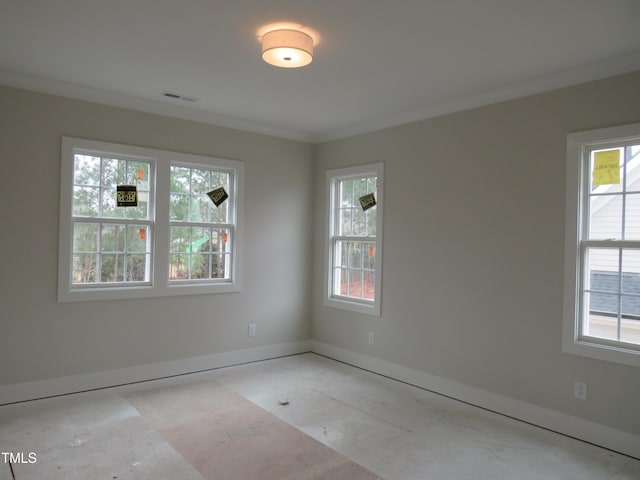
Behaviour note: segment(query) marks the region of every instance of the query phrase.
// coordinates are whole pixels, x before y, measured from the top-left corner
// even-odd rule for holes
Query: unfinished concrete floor
[[[304,354],[158,381],[0,407],[0,451],[11,452],[36,453],[37,463],[14,464],[15,480],[40,479],[166,479],[197,480],[215,478],[246,480],[263,477],[250,468],[257,455],[236,451],[237,470],[217,470],[209,458],[189,458],[179,447],[191,444],[202,449],[202,442],[171,429],[171,425],[187,417],[192,421],[202,415],[202,426],[217,414],[206,405],[206,399],[227,391],[227,399],[239,398],[237,404],[248,400],[278,418],[288,429],[291,425],[321,443],[333,450],[364,469],[352,471],[355,478],[454,480],[547,479],[601,479],[640,480],[640,461],[492,413],[312,354]],[[165,405],[174,405],[177,398],[200,400],[188,411],[167,410],[168,426],[162,429],[162,415],[148,416],[139,401],[151,396],[173,399]],[[317,469],[307,469],[301,478],[337,478]],[[0,480],[11,480],[10,468],[0,459]],[[270,429],[252,427],[237,432],[264,434]],[[340,478],[351,478],[344,467]],[[209,460],[209,471],[200,467]],[[297,449],[298,442],[285,449]]]

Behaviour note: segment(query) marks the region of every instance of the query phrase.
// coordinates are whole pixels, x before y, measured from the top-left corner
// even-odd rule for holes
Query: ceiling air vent
[[[190,96],[178,94],[166,91],[164,93],[163,91],[163,96],[167,97],[168,98],[180,100],[190,102],[195,102],[199,99]]]

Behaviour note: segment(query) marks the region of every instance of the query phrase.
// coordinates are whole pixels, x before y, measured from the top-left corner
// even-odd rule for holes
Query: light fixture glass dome
[[[265,62],[278,67],[289,68],[296,68],[305,66],[311,63],[313,55],[313,41],[312,37],[305,33],[296,30],[288,29],[278,29],[266,33],[262,38],[262,57]]]

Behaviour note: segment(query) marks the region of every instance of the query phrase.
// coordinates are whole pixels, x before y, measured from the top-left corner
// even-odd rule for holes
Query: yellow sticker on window
[[[610,150],[597,152],[594,154],[593,183],[594,186],[605,185],[620,184],[620,152],[619,148],[614,150]]]
[[[145,228],[141,228],[139,231],[139,236],[140,240],[145,240],[146,238],[146,230]]]

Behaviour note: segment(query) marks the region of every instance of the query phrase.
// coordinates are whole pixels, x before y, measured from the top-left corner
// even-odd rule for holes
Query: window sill
[[[372,316],[380,317],[380,307],[379,303],[371,302],[363,303],[365,302],[352,301],[345,297],[333,297],[329,298],[325,298],[324,305],[326,306],[354,312]]]
[[[240,291],[239,283],[227,282],[218,284],[196,285],[192,284],[178,285],[175,284],[164,287],[142,286],[136,286],[104,288],[91,288],[64,290],[58,292],[58,302],[73,302],[146,298],[187,295],[211,294],[234,293]]]
[[[564,339],[562,351],[565,353],[572,354],[604,361],[621,364],[633,367],[640,367],[640,351],[626,349],[622,347],[612,346],[591,342],[586,339],[578,340],[572,339]]]

